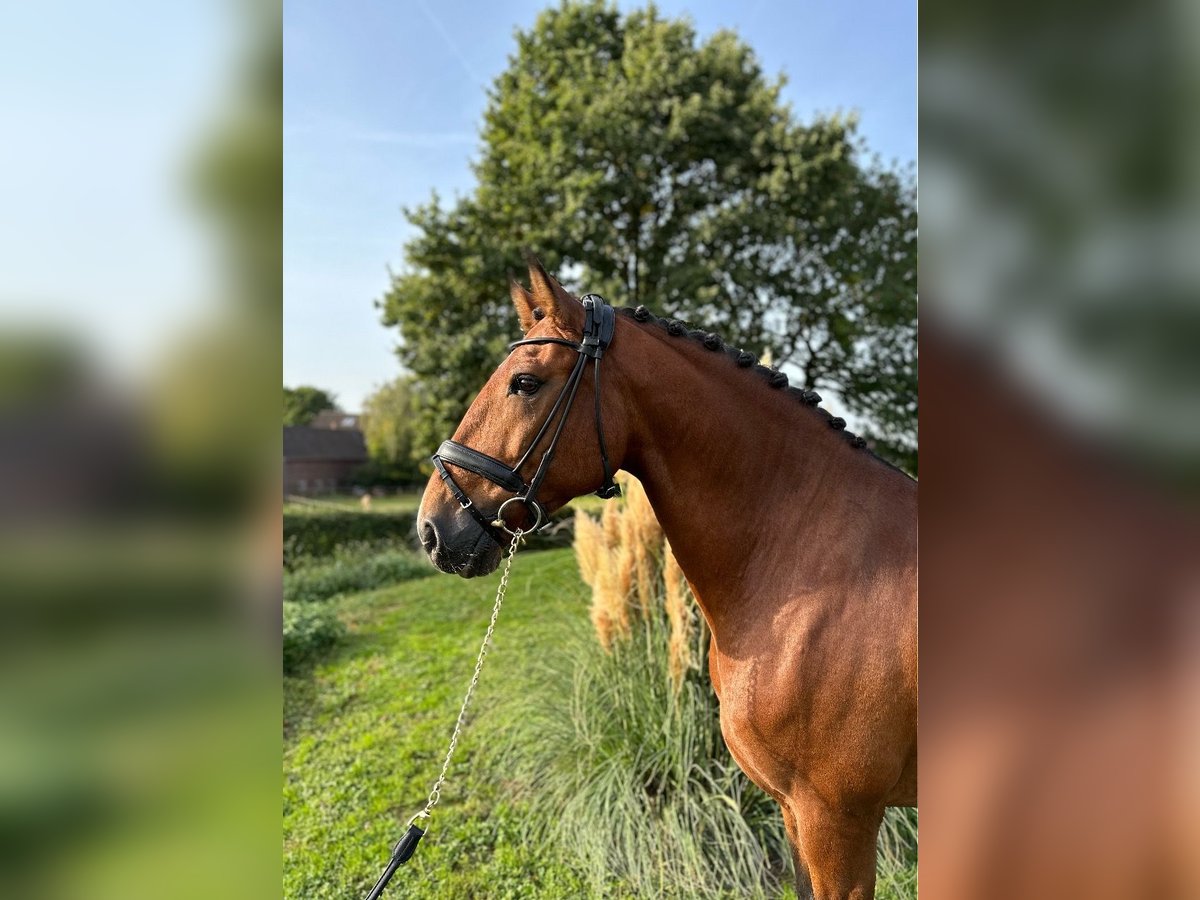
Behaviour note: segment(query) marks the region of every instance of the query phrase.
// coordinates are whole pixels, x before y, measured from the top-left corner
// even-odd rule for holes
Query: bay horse
[[[601,318],[605,303],[592,295],[577,300],[531,259],[529,291],[513,280],[510,291],[524,337],[489,378],[450,440],[439,451],[418,514],[418,534],[434,565],[468,578],[492,572],[500,562],[502,531],[528,527],[574,498],[612,484],[610,465],[640,479],[711,631],[709,669],[720,704],[720,724],[729,752],[749,778],[779,802],[793,852],[798,894],[820,900],[874,897],[877,832],[886,806],[917,805],[917,482],[871,454],[840,420],[819,407],[816,393],[786,387],[786,377],[725,346],[719,338],[651,315],[642,307]],[[557,412],[561,420],[551,438],[550,465],[536,454]],[[578,374],[594,358],[595,379]]]

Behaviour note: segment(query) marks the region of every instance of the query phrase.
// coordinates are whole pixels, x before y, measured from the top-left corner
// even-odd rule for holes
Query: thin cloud
[[[432,11],[424,0],[418,0],[417,4],[444,41],[452,53],[476,86],[483,86],[486,82],[474,69],[468,57],[462,51],[450,33]]]

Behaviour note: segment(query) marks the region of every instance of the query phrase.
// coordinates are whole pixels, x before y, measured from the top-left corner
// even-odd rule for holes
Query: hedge
[[[315,560],[333,556],[339,547],[352,544],[391,544],[404,543],[415,548],[417,544],[415,532],[415,513],[367,513],[354,511],[285,513],[283,526],[284,548],[284,569],[292,572],[305,559]],[[555,515],[555,528],[528,538],[525,549],[546,549],[571,545],[573,515],[568,508]]]
[[[354,511],[323,512],[285,513],[283,527],[285,569],[293,570],[302,558],[322,558],[332,556],[340,545],[415,541],[415,513],[366,513]]]
[[[318,602],[340,594],[369,590],[437,573],[425,557],[411,550],[365,545],[352,552],[338,553],[327,562],[317,562],[283,574],[284,600],[305,603]]]

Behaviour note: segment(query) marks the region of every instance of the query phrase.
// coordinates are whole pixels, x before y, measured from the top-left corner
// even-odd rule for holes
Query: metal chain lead
[[[428,818],[440,799],[440,791],[444,783],[452,757],[455,752],[467,710],[473,697],[506,593],[512,563],[522,536],[522,530],[518,528],[513,533],[507,557],[498,587],[495,601],[489,624],[481,645],[472,677],[457,718],[442,768],[423,810],[415,818]]]

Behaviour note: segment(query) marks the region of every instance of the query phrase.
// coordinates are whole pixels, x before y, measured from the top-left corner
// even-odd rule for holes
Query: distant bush
[[[415,512],[399,513],[313,510],[284,513],[284,538],[283,561],[285,571],[293,571],[334,555],[340,546],[372,544],[409,545],[416,548]],[[573,531],[572,512],[568,509],[555,514],[553,527],[525,538],[525,550],[539,550],[571,546]]]
[[[415,490],[423,486],[427,478],[412,462],[391,463],[375,459],[371,459],[353,471],[350,481],[361,488],[402,488]]]
[[[285,571],[283,581],[283,670],[289,674],[298,674],[335,645],[345,631],[328,600],[336,595],[372,589],[432,574],[435,570],[423,557],[401,543],[378,542],[350,542],[333,548],[328,555],[318,556],[292,553],[290,571]]]
[[[283,604],[283,669],[286,674],[295,674],[304,669],[337,644],[345,632],[344,627],[331,607],[323,604],[302,604],[285,600]]]
[[[365,513],[354,511],[285,512],[283,525],[284,547],[284,568],[290,572],[312,559],[330,557],[342,546],[352,544],[410,541],[415,528],[415,513]]]
[[[430,563],[414,551],[394,545],[351,544],[336,549],[331,556],[323,559],[306,558],[298,561],[292,571],[284,573],[284,600],[299,603],[310,603],[325,600],[338,594],[369,590],[436,573]]]

